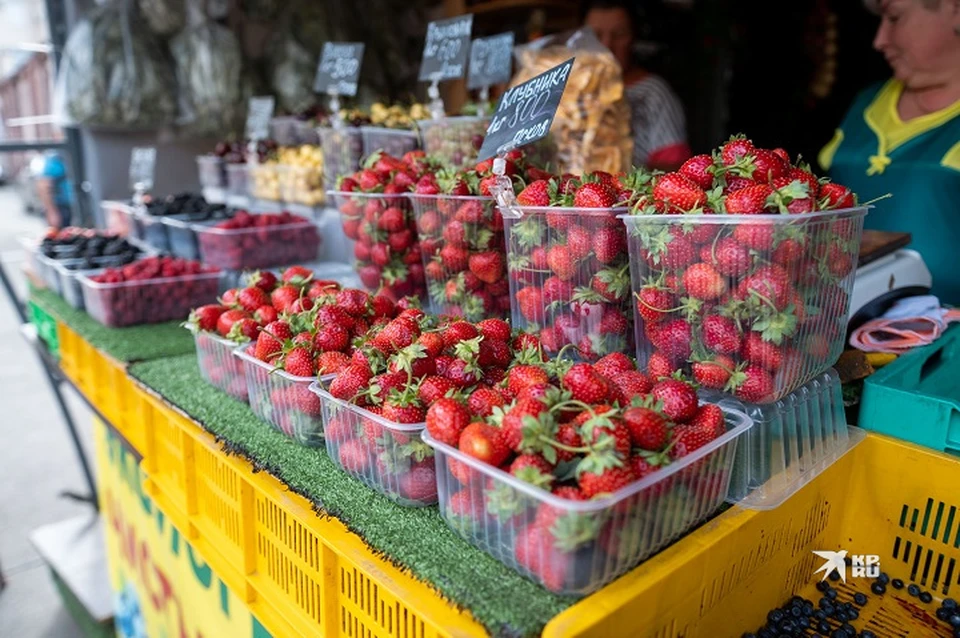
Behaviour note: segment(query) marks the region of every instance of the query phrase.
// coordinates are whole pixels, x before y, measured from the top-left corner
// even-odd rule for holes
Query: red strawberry
[[[549,267],[560,279],[565,281],[573,278],[577,271],[575,260],[567,246],[563,245],[555,245],[548,250],[547,259]]]
[[[457,345],[458,343],[476,338],[479,333],[476,327],[471,323],[464,321],[456,321],[448,326],[441,334],[446,347],[451,348]]]
[[[704,263],[697,263],[688,267],[683,274],[683,284],[688,294],[696,299],[705,300],[712,300],[720,297],[727,291],[726,280],[711,265]]]
[[[655,199],[667,205],[667,212],[686,212],[701,208],[707,203],[707,196],[703,189],[690,179],[681,173],[668,173],[658,178],[652,192]]]
[[[783,362],[783,349],[775,344],[763,340],[758,332],[749,332],[744,340],[740,355],[742,359],[762,367],[772,372],[777,371],[781,366]]]
[[[544,300],[540,288],[530,286],[520,289],[516,294],[517,304],[521,314],[527,321],[536,322],[540,320],[544,311]]]
[[[663,414],[677,423],[684,423],[690,420],[696,412],[699,402],[695,388],[687,382],[677,379],[664,379],[657,382],[652,389],[651,394],[663,403]]]
[[[282,285],[274,290],[270,296],[270,302],[278,312],[286,312],[290,307],[300,296],[300,291],[295,286],[289,285]]]
[[[744,247],[748,249],[765,252],[769,251],[773,247],[775,226],[771,223],[767,222],[758,222],[754,223],[739,224],[734,228],[733,239]],[[734,274],[742,274],[746,271],[741,270]]]
[[[715,165],[713,159],[710,155],[702,154],[690,158],[679,168],[679,172],[705,191],[711,189],[714,177],[713,173],[710,169]]]
[[[517,197],[517,203],[522,206],[533,207],[545,207],[550,205],[550,183],[546,180],[541,179],[532,182],[523,189]]]
[[[390,352],[397,351],[410,345],[416,341],[420,333],[420,328],[416,322],[406,317],[399,316],[385,325],[381,332],[374,337],[373,343],[385,351]]]
[[[603,264],[610,264],[626,253],[626,238],[622,228],[600,228],[595,233],[593,237],[592,247],[598,261]]]
[[[617,201],[616,193],[608,186],[604,184],[596,182],[589,182],[582,185],[575,190],[573,205],[578,208],[609,208],[614,206]]]
[[[586,228],[578,224],[571,223],[567,232],[567,246],[570,256],[575,260],[580,260],[585,258],[589,255],[592,248],[592,235]]]
[[[673,439],[669,454],[675,460],[685,457],[706,445],[716,438],[716,432],[691,424],[682,424],[675,427],[673,431]]]
[[[802,260],[805,254],[805,250],[803,244],[798,240],[791,238],[785,238],[778,243],[772,254],[772,261],[784,268],[788,269]]]
[[[738,286],[737,292],[739,296],[745,298],[752,294],[770,302],[779,310],[784,310],[793,293],[788,273],[782,267],[772,264],[757,269],[754,273],[743,279]]]
[[[278,314],[275,308],[271,305],[263,305],[254,312],[254,320],[260,325],[264,326],[277,320]]]
[[[319,329],[314,337],[314,345],[315,349],[321,352],[340,351],[345,351],[350,344],[350,338],[351,334],[349,330],[340,324],[331,323],[324,325]]]
[[[573,283],[568,281],[561,281],[557,276],[552,276],[543,281],[542,290],[543,300],[546,305],[557,301],[569,302],[573,297],[575,290]]]
[[[630,466],[607,468],[598,474],[587,471],[582,472],[578,478],[580,489],[586,498],[593,498],[602,494],[611,494],[633,482],[636,478]]]
[[[639,480],[655,472],[660,469],[669,462],[665,454],[648,455],[640,454],[631,458],[630,463],[637,480]]]
[[[784,149],[779,147],[773,149],[772,153],[776,155],[787,164],[790,165],[792,162],[789,153]]]
[[[750,163],[754,169],[750,175],[752,180],[766,184],[786,175],[790,167],[789,162],[784,162],[783,159],[773,152],[763,149],[754,149],[749,155]]]
[[[423,503],[435,502],[437,497],[437,487],[435,469],[432,458],[414,466],[408,471],[401,474],[399,484],[400,492],[405,498]]]
[[[479,387],[473,391],[467,401],[467,404],[471,412],[477,416],[484,417],[490,416],[493,412],[494,407],[502,407],[505,403],[504,398],[500,392],[493,388],[485,387]]]
[[[219,304],[210,304],[199,307],[193,310],[189,317],[188,322],[201,331],[212,332],[217,330],[218,318],[229,309]]]
[[[310,350],[304,347],[295,347],[284,355],[282,360],[282,364],[285,371],[294,376],[301,377],[311,377],[316,374],[314,358]]]
[[[322,406],[320,397],[309,389],[307,385],[298,384],[290,387],[292,401],[297,410],[310,417],[319,418],[322,412]]]
[[[510,455],[510,450],[507,446],[499,429],[483,423],[474,422],[469,424],[462,432],[459,439],[458,448],[462,452],[495,467],[499,467]]]
[[[345,367],[350,365],[351,360],[345,353],[339,352],[323,352],[316,359],[317,374],[321,375],[337,373]]]
[[[748,248],[753,247],[750,243],[740,242],[730,237],[723,237],[711,248],[711,254],[715,267],[720,274],[731,276],[739,276],[747,272],[751,264],[751,259]]]
[[[258,322],[251,318],[245,317],[236,322],[232,327],[227,337],[236,341],[253,340],[257,338],[260,330]]]
[[[248,281],[248,285],[255,286],[269,294],[276,286],[278,281],[276,275],[269,271],[255,271],[250,277]]]
[[[635,371],[636,367],[634,363],[626,354],[615,352],[606,355],[601,358],[594,364],[594,368],[597,372],[611,380],[615,380],[616,375],[629,371]]]
[[[388,399],[383,406],[383,417],[392,422],[408,424],[422,423],[425,419],[425,409],[415,401],[397,402]]]
[[[282,273],[281,278],[284,284],[291,284],[295,286],[303,286],[312,279],[313,275],[312,271],[302,266],[297,265],[289,267]]]
[[[735,389],[735,393],[738,398],[750,403],[767,403],[773,400],[774,385],[773,378],[767,370],[760,366],[754,365],[749,365],[743,372],[743,379]]]
[[[726,432],[726,428],[724,416],[722,409],[718,406],[714,404],[704,404],[699,408],[697,413],[691,421],[690,426],[701,428],[709,432],[714,432],[717,438]]]
[[[508,472],[521,480],[545,489],[549,489],[554,480],[553,471],[554,467],[541,454],[522,454],[517,456],[509,466]]]
[[[723,164],[729,166],[737,162],[738,159],[750,153],[754,150],[754,146],[752,142],[742,136],[734,136],[722,146],[720,154]]]
[[[728,194],[725,201],[726,210],[730,214],[759,214],[775,212],[775,206],[768,204],[768,200],[775,190],[769,184],[756,183]]]
[[[659,264],[653,263],[661,268],[676,269],[683,268],[692,263],[696,260],[697,252],[695,248],[695,244],[687,237],[680,234],[674,234],[666,246],[666,250],[663,254],[659,256]],[[656,262],[656,257],[652,256],[646,260]]]
[[[372,464],[372,460],[369,451],[365,442],[356,439],[346,441],[341,444],[338,451],[339,461],[344,470],[353,473],[364,473]]]
[[[741,344],[741,337],[736,324],[732,319],[718,315],[708,315],[703,320],[701,326],[701,339],[704,346],[716,353],[723,354],[733,354],[739,351]]]
[[[735,367],[735,363],[730,357],[723,355],[716,355],[710,359],[699,361],[695,361],[692,366],[692,372],[695,380],[702,388],[716,389],[720,390],[725,388]]]
[[[642,372],[630,370],[618,373],[611,378],[613,382],[620,390],[628,401],[636,396],[646,395],[651,391],[653,384],[649,377]]]
[[[474,273],[478,279],[486,283],[494,283],[500,280],[504,276],[505,270],[505,261],[503,255],[498,252],[492,251],[477,253],[469,256],[468,264],[470,271]]]
[[[563,377],[562,383],[563,387],[571,392],[573,398],[588,404],[600,403],[606,399],[609,392],[609,386],[607,380],[601,375],[595,371],[592,365],[585,363],[577,363],[572,366]]]
[[[425,378],[421,383],[418,392],[418,396],[425,405],[431,405],[447,395],[450,391],[456,389],[456,385],[449,379],[445,377],[437,375],[433,375]]]
[[[647,364],[647,373],[650,379],[655,380],[671,376],[677,368],[672,362],[670,358],[659,352],[655,352],[650,355]]]
[[[511,337],[510,325],[505,321],[501,319],[492,318],[490,319],[485,319],[477,323],[476,327],[480,333],[487,339],[493,339],[505,341],[509,341]]]
[[[654,323],[664,321],[668,316],[677,307],[677,300],[673,293],[663,288],[651,285],[645,286],[636,294],[637,300],[637,311],[641,318],[648,322]]]
[[[593,444],[598,444],[606,437],[612,437],[614,441],[613,448],[621,459],[627,459],[630,454],[632,439],[630,429],[621,419],[611,418],[601,418],[598,423],[590,411],[584,411],[574,421],[574,425],[581,425],[584,438],[589,438]],[[594,407],[594,414],[601,415],[614,409],[608,405]]]
[[[846,187],[836,183],[830,182],[820,185],[819,194],[822,209],[843,209],[853,207],[857,205],[856,195]]]
[[[566,579],[567,563],[567,556],[554,549],[553,540],[548,530],[534,524],[525,528],[518,534],[514,547],[514,557],[519,565],[535,576],[547,589],[557,592],[563,590]]]
[[[238,309],[230,309],[220,314],[217,319],[216,325],[216,329],[220,336],[226,337],[232,329],[234,324],[249,316],[245,311]]]
[[[622,413],[622,418],[627,425],[629,429],[633,446],[652,451],[659,451],[666,445],[668,433],[668,424],[666,418],[657,411],[642,407],[631,407]]]
[[[506,446],[515,451],[523,452],[523,438],[524,418],[528,416],[536,419],[543,413],[547,411],[547,407],[542,401],[532,398],[526,398],[516,401],[503,417],[500,429],[501,435]]]
[[[357,364],[353,364],[343,369],[330,384],[328,390],[331,395],[342,400],[350,400],[366,387],[372,376],[371,370],[368,366]]]
[[[673,360],[685,360],[689,358],[691,351],[691,326],[685,319],[674,319],[661,324],[653,344],[665,355]]]

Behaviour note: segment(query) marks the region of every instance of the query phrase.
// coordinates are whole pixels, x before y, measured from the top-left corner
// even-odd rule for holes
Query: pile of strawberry
[[[197,234],[201,257],[204,262],[229,270],[255,269],[316,260],[321,238],[315,225],[308,219],[285,211],[280,213],[251,214],[241,210],[230,219],[218,223],[209,229],[200,230]]]
[[[84,300],[87,311],[103,324],[113,327],[118,327],[175,320],[183,317],[191,308],[216,298],[218,287],[218,276],[202,276],[218,272],[217,269],[194,261],[165,256],[145,258],[118,268],[109,268],[89,278],[93,281],[106,287],[84,287]]]
[[[430,407],[446,400],[449,395],[459,396],[479,414],[488,414],[508,401],[506,391],[500,385],[519,348],[537,341],[528,334],[513,338],[509,325],[501,319],[487,319],[474,324],[462,320],[429,318],[417,309],[406,309],[390,322],[373,328],[353,354],[351,363],[330,382],[328,390],[333,397],[353,404],[400,427],[387,428],[361,411],[340,409],[327,414],[326,433],[329,449],[344,469],[373,483],[383,491],[417,502],[436,502],[435,468],[432,451],[411,434],[409,424],[422,424]]]
[[[333,195],[340,212],[345,235],[355,241],[354,254],[357,260],[357,272],[364,286],[396,300],[409,296],[422,297],[426,291],[420,244],[410,203],[405,194],[411,192],[428,167],[423,151],[411,151],[399,159],[383,153],[376,153],[367,158],[362,168],[351,176],[340,178],[337,192]]]
[[[630,303],[630,275],[625,227],[616,216],[627,211],[620,206],[640,196],[630,178],[598,172],[578,178],[572,175],[535,179],[516,196],[521,218],[507,220],[508,266],[513,293],[513,320],[518,328],[538,334],[545,350],[552,354],[573,343],[582,359],[595,360],[612,352],[632,352],[633,333]]]
[[[854,207],[857,197],[841,185],[817,179],[806,167],[791,164],[786,151],[755,148],[749,140],[735,136],[711,156],[701,155],[688,160],[677,173],[650,176],[647,189],[636,201],[637,216],[628,221],[641,349],[651,375],[669,375],[679,368],[692,373],[702,387],[732,392],[745,401],[764,404],[789,393],[832,364],[840,354],[849,306],[848,292],[858,255],[862,216],[846,213],[810,216],[803,213]],[[750,215],[783,213],[782,221],[757,220],[741,217],[725,221],[724,214]]]
[[[614,352],[593,363],[543,362],[525,352],[510,368],[503,383],[493,388],[502,400],[493,408],[457,394],[437,400],[426,413],[426,428],[433,439],[569,502],[605,498],[706,446],[727,431],[724,413],[714,404],[699,404],[695,387],[680,378],[665,378],[655,382],[638,370],[630,357]],[[445,516],[452,526],[479,543],[486,538],[514,538],[512,554],[498,542],[485,548],[506,561],[524,568],[551,590],[561,591],[585,588],[596,575],[589,565],[577,569],[578,559],[594,564],[609,562],[625,569],[638,559],[643,543],[636,542],[647,516],[657,517],[661,499],[678,498],[688,509],[719,504],[725,468],[713,467],[709,456],[682,471],[676,481],[627,497],[623,497],[613,507],[579,513],[526,494],[491,473],[483,473],[451,457],[446,460],[452,478]],[[670,523],[691,522],[682,515]],[[497,531],[486,534],[489,525]]]
[[[511,306],[506,267],[506,253],[503,219],[496,207],[492,191],[497,179],[492,170],[493,160],[485,160],[469,170],[452,173],[445,171],[426,174],[417,184],[411,198],[416,216],[429,298],[435,313],[462,317],[469,321],[478,321],[485,318],[508,316]],[[536,175],[537,168],[527,167],[522,152],[514,150],[505,156],[505,175],[518,186],[524,176]]]

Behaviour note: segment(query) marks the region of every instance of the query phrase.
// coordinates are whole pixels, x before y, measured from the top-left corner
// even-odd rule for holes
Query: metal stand
[[[87,493],[83,494],[70,491],[63,491],[61,495],[79,501],[89,503],[95,510],[99,511],[98,495],[92,473],[75,424],[62,394],[62,384],[66,381],[55,362],[49,355],[41,342],[37,340],[35,351],[44,371],[47,383],[53,394],[62,417],[65,423],[87,485]],[[8,277],[2,261],[0,261],[0,282],[7,297],[15,309],[21,324],[27,324],[28,320],[23,306],[17,297]]]

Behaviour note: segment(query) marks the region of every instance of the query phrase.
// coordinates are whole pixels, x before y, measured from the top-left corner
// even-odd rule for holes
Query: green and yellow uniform
[[[922,255],[933,276],[933,294],[940,296],[941,302],[960,305],[960,224],[960,101],[945,109],[905,122],[900,119],[897,106],[903,87],[899,81],[891,80],[884,84],[872,87],[859,95],[832,140],[819,154],[819,163],[835,181],[848,187],[864,202],[891,192],[894,197],[877,202],[866,218],[866,227],[879,230],[911,232],[912,247]]]

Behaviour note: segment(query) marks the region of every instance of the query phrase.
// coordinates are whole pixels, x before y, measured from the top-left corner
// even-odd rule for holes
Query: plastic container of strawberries
[[[475,164],[478,152],[483,142],[490,119],[474,116],[457,116],[437,119],[418,120],[417,124],[421,132],[423,148],[427,155],[434,156],[442,160],[444,164],[457,168],[464,168]]]
[[[324,183],[329,186],[335,186],[339,178],[350,174],[358,170],[363,153],[363,137],[360,127],[345,127],[341,128],[327,127],[319,127],[318,131],[323,155],[324,171]]]
[[[714,513],[726,498],[739,441],[752,425],[751,420],[744,413],[724,408],[727,432],[684,458],[605,497],[576,502],[552,494],[433,439],[425,429],[421,437],[435,452],[440,511],[447,524],[465,539],[507,565],[557,593],[581,596],[597,590],[664,548]],[[536,543],[525,541],[545,518],[554,519],[550,528],[537,530],[541,536]],[[489,507],[491,498],[499,507]]]
[[[380,149],[389,155],[396,157],[401,157],[406,153],[420,148],[420,137],[418,131],[414,130],[398,129],[384,127],[365,126],[360,127],[363,143],[363,156],[369,156]]]
[[[321,447],[324,443],[324,431],[320,398],[308,389],[317,377],[296,377],[252,356],[247,351],[252,344],[244,344],[234,349],[233,354],[242,364],[249,404],[256,415],[295,442],[306,447]],[[321,377],[321,381],[329,381],[334,375]]]
[[[248,402],[248,391],[243,361],[232,354],[238,346],[237,342],[222,337],[218,334],[199,330],[191,330],[195,340],[199,368],[202,376],[206,382],[216,387],[234,398],[244,402]]]
[[[357,273],[365,288],[371,291],[381,291],[396,299],[407,296],[426,297],[424,268],[411,201],[405,194],[393,194],[328,191],[327,198],[339,211],[344,234],[354,242],[354,254]]]
[[[191,309],[215,301],[218,293],[220,270],[196,274],[112,283],[95,282],[89,275],[80,274],[77,278],[82,288],[84,306],[88,314],[100,323],[110,327],[120,327],[177,320],[185,318]]]
[[[625,230],[616,216],[626,212],[625,208],[600,209],[513,206],[499,208],[505,223],[513,327],[538,334],[546,352],[552,355],[571,343],[570,355],[585,360],[593,360],[612,352],[633,353],[635,348],[630,293],[630,273]]]
[[[409,194],[416,220],[428,295],[433,314],[459,316],[473,322],[488,318],[507,318],[510,312],[510,293],[506,267],[506,249],[503,219],[493,198],[476,196],[430,195]]]
[[[226,270],[239,270],[263,268],[317,260],[321,239],[314,222],[301,216],[293,216],[293,221],[289,223],[231,229],[221,228],[219,224],[209,226],[193,223],[192,228],[197,236],[201,261]]]
[[[744,412],[755,424],[740,440],[727,500],[749,509],[766,510],[776,508],[829,467],[864,438],[865,431],[847,425],[839,375],[831,368],[779,400],[768,404],[749,404],[716,391],[701,391],[701,399],[724,407]]]
[[[692,370],[691,361],[721,361],[727,369],[740,369],[745,376],[730,380],[736,396],[747,403],[770,403],[783,398],[832,366],[842,351],[866,207],[798,214],[724,215],[623,215],[629,242],[638,360],[643,366],[657,354],[657,366]]]
[[[314,382],[309,389],[319,397],[322,405],[327,451],[332,460],[344,471],[401,505],[412,507],[421,507],[437,503],[437,490],[434,453],[420,438],[426,423],[406,424],[392,422],[351,403],[335,398],[324,389],[322,382]]]

